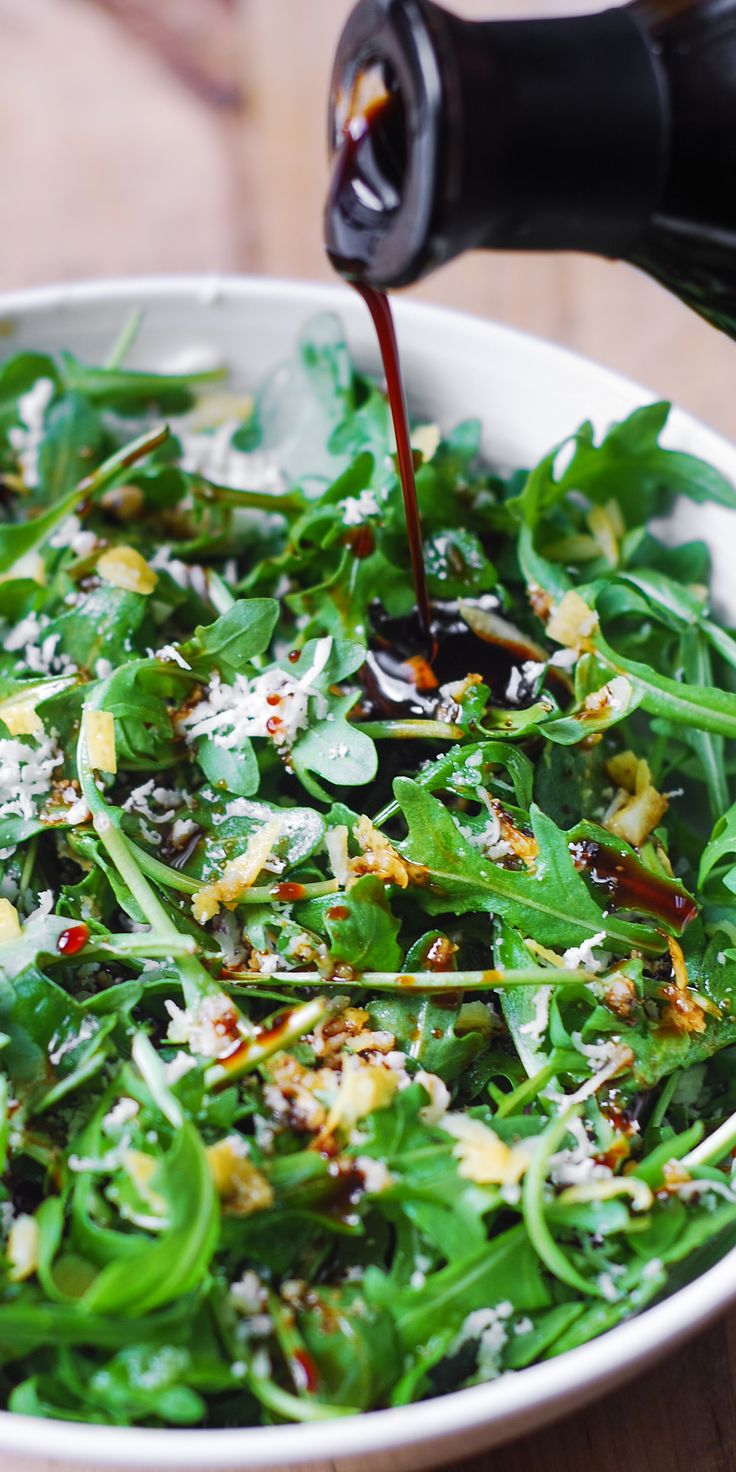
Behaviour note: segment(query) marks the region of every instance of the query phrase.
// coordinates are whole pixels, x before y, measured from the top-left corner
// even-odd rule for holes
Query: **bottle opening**
[[[408,162],[408,134],[406,110],[395,73],[387,60],[368,59],[355,74],[349,88],[339,88],[332,115],[334,166],[326,217],[328,251],[337,269],[345,275],[360,275],[371,258],[376,235],[384,230],[400,206]]]

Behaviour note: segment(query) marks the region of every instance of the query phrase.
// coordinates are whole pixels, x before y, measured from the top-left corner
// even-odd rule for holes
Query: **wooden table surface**
[[[324,188],[324,103],[331,53],[349,0],[63,0],[0,0],[3,76],[0,98],[0,170],[4,199],[0,289],[88,276],[169,271],[244,271],[326,279],[319,211]],[[580,257],[474,257],[454,264],[417,290],[417,295],[486,314],[575,347],[674,398],[729,434],[736,433],[734,382],[736,348],[635,271]],[[731,1472],[736,1468],[736,1312],[630,1386],[550,1429],[463,1466],[503,1472]],[[551,0],[458,0],[454,8],[479,15],[589,8],[583,0],[557,5]],[[1,1472],[19,1472],[21,1463],[2,1457]]]

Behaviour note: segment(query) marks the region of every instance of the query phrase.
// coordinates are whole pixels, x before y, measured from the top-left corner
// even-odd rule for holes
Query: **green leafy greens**
[[[515,1371],[587,1341],[691,1277],[736,1241],[736,1195],[729,1168],[736,1137],[736,806],[733,802],[736,636],[709,611],[707,547],[665,545],[646,527],[678,495],[735,507],[734,490],[713,467],[660,444],[669,406],[646,405],[598,441],[587,423],[533,468],[504,478],[480,462],[478,423],[413,428],[428,580],[439,623],[434,654],[417,639],[401,497],[384,394],[352,366],[336,319],[324,316],[305,328],[294,356],[247,402],[192,377],[126,369],[133,322],[103,367],[23,352],[0,367],[0,1184],[0,1385],[5,1406],[26,1414],[120,1425],[225,1426],[313,1420],[431,1397]]]

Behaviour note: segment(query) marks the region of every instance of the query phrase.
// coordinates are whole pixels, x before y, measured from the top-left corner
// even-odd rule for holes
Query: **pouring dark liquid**
[[[357,281],[353,284],[366,303],[376,329],[386,382],[389,404],[396,441],[398,463],[406,518],[409,550],[418,614],[428,654],[433,649],[432,617],[427,587],[421,524],[419,512],[407,407],[393,317],[387,295]]]
[[[334,268],[352,284],[366,303],[376,330],[396,442],[398,465],[404,502],[410,559],[422,639],[428,654],[433,650],[432,617],[428,593],[407,407],[393,317],[387,295],[366,284],[362,278],[366,263],[364,232],[358,227],[341,241],[341,249],[328,252]],[[368,72],[360,75],[353,89],[352,107],[356,103],[359,92],[373,89],[373,95],[360,112],[350,111],[343,127],[342,145],[336,159],[327,208],[328,214],[340,215],[339,201],[344,189],[362,192],[367,208],[391,208],[392,199],[389,175],[380,160],[381,141],[397,138],[393,96],[383,88],[380,75]]]

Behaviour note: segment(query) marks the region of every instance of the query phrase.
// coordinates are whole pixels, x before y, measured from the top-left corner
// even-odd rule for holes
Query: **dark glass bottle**
[[[546,20],[473,22],[455,16],[430,0],[360,0],[346,23],[336,54],[330,100],[330,143],[336,162],[324,220],[327,250],[341,273],[380,288],[406,285],[467,249],[576,250],[629,260],[662,282],[708,319],[736,337],[736,0],[644,0],[589,16]]]

